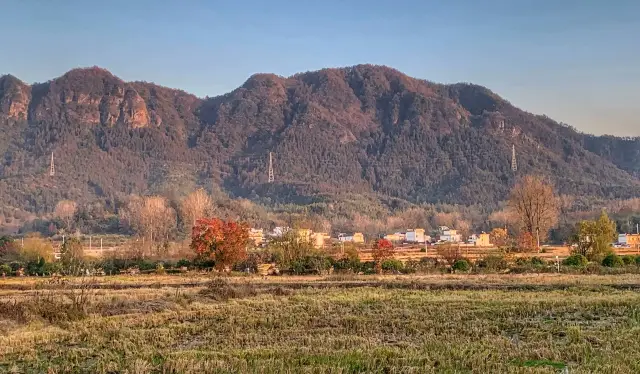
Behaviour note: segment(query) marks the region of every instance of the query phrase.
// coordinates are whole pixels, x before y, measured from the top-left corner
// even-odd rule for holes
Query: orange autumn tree
[[[222,270],[246,258],[246,248],[249,238],[248,225],[232,221],[226,221],[216,218],[204,218],[196,220],[196,223],[192,230],[192,235],[191,248],[195,251],[198,256],[214,260],[215,266],[218,270]]]
[[[379,239],[374,245],[372,255],[375,265],[376,270],[379,274],[382,270],[382,264],[384,261],[393,257],[393,245],[390,240],[384,239]]]

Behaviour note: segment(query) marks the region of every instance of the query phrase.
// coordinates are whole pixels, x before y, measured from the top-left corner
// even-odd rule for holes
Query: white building
[[[275,237],[281,237],[285,234],[290,231],[290,228],[288,227],[275,227],[270,234],[270,236]]]
[[[420,229],[419,228],[415,229],[410,229],[406,231],[405,236],[405,241],[409,243],[425,243],[426,239],[425,232],[424,234],[424,229]]]
[[[451,229],[449,227],[445,226],[440,226],[439,231],[440,231],[439,240],[445,242],[459,243],[462,239],[461,235],[457,233],[457,230]]]

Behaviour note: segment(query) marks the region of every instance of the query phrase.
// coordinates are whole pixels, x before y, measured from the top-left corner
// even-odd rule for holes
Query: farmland
[[[640,372],[640,350],[637,337],[640,332],[640,283],[635,275],[441,275],[411,276],[217,277],[194,274],[170,276],[128,276],[60,279],[10,278],[0,280],[1,315],[0,320],[0,372],[40,373],[89,372],[103,373],[298,372],[473,372],[556,373],[567,367],[571,373],[615,372],[632,373]]]

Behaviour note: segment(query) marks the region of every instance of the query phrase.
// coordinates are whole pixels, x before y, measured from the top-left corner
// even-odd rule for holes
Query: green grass
[[[468,290],[389,288],[384,278],[377,281],[382,287],[371,286],[348,288],[331,287],[323,288],[286,288],[286,281],[273,287],[273,280],[228,280],[234,292],[225,291],[226,298],[216,298],[210,294],[225,286],[218,283],[214,291],[200,287],[177,290],[172,288],[123,290],[99,289],[92,296],[92,303],[86,307],[90,316],[82,320],[52,324],[35,317],[26,324],[8,320],[0,321],[4,334],[0,339],[0,372],[38,373],[42,372],[143,373],[246,373],[362,373],[559,373],[566,365],[571,373],[640,373],[640,294],[636,291],[597,285],[595,276],[587,286],[575,285],[526,290]],[[401,278],[394,283],[410,282]]]

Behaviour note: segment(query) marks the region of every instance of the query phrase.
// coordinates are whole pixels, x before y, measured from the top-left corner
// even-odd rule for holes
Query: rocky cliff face
[[[20,120],[24,120],[27,118],[29,105],[31,100],[31,87],[18,79],[10,75],[6,75],[1,77],[0,78],[0,116],[4,116],[13,119]]]
[[[140,128],[152,125],[150,114],[144,101],[135,89],[107,71],[96,67],[87,69],[76,69],[54,80],[34,86],[32,105],[30,112],[30,119],[37,122],[61,120],[76,123],[111,126],[121,123],[131,128]]]

